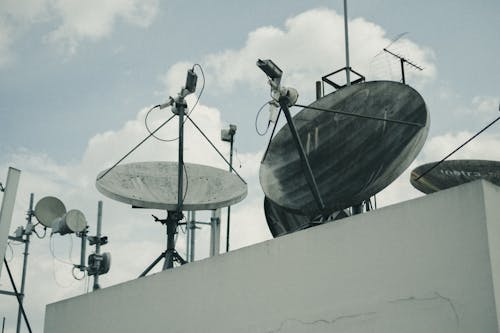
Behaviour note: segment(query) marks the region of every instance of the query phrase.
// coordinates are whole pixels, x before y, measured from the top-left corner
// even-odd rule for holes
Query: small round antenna
[[[38,201],[35,207],[34,214],[37,219],[40,223],[46,227],[51,228],[56,220],[66,214],[66,210],[65,206],[62,201],[55,197],[51,196],[47,196]]]
[[[53,229],[53,233],[58,233],[61,235],[72,233],[76,233],[84,231],[87,225],[86,219],[84,215],[80,210],[72,209],[62,216],[55,220],[52,227]]]

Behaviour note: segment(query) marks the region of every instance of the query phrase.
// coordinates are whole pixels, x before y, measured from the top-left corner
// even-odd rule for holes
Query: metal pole
[[[211,228],[210,249],[210,256],[214,256],[220,253],[220,209],[214,209],[213,211],[212,209],[211,224]]]
[[[230,251],[229,250],[230,244],[230,222],[231,206],[228,206],[227,211],[227,223],[226,242],[226,252]],[[233,156],[234,135],[231,135],[230,146],[230,160],[229,171],[232,172]]]
[[[322,199],[308,160],[301,141],[295,126],[288,107],[288,103],[289,101],[287,97],[281,97],[279,101],[284,114],[285,114],[287,121],[289,127],[302,163],[302,168],[309,186],[317,204],[318,207],[322,212],[325,208],[325,206]]]
[[[2,333],[4,333],[5,325],[5,321],[6,319],[4,315],[3,319],[2,328]]]
[[[179,217],[182,212],[183,206],[183,175],[184,169],[183,153],[184,131],[184,100],[183,97],[180,102],[175,104],[178,112],[179,124],[179,133],[178,156],[178,201],[177,212],[179,215]]]
[[[322,96],[322,90],[321,81],[316,81],[316,100],[319,100]]]
[[[186,260],[189,262],[191,262],[190,257],[191,259],[191,246],[190,248],[191,240],[191,224],[192,216],[191,218],[192,211],[187,211],[186,233]]]
[[[23,262],[23,266],[21,283],[20,292],[21,294],[19,298],[21,303],[18,308],[17,324],[16,328],[16,332],[19,333],[21,326],[21,318],[22,314],[21,307],[24,297],[25,287],[26,276],[27,264],[29,252],[30,233],[26,233],[25,246],[23,256],[24,254]],[[32,192],[30,195],[29,209],[27,219],[27,226],[32,224],[33,207],[34,201],[34,195]]]
[[[344,0],[344,18],[345,38],[345,45],[346,65],[346,76],[347,86],[351,86],[350,75],[350,69],[349,54],[349,50],[348,29],[348,15],[347,4],[347,0]]]
[[[4,264],[6,268],[11,284],[17,299],[20,307],[27,327],[29,332],[31,333],[32,331],[26,314],[20,297],[20,293],[18,291],[16,286],[11,272],[7,262],[5,258],[4,259]]]
[[[103,201],[98,201],[97,223],[96,237],[97,241],[96,244],[96,249],[95,253],[100,256],[101,238],[102,214]],[[96,266],[96,273],[94,276],[94,280],[93,289],[94,291],[98,289],[100,289],[99,282],[99,277],[100,261],[97,261]]]
[[[404,58],[400,58],[401,69],[402,75],[402,83],[405,84],[405,79],[404,66],[404,62],[405,62]]]
[[[189,226],[188,233],[190,236],[189,240],[189,244],[190,252],[189,250],[188,261],[192,263],[195,259],[195,243],[196,217],[196,212],[192,210],[191,215],[191,219],[189,219]]]
[[[86,261],[86,245],[88,229],[88,225],[81,233],[80,235],[81,239],[80,261],[79,269],[83,272],[86,270],[85,259]]]

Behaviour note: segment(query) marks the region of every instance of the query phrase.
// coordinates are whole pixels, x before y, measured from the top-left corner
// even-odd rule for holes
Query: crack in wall
[[[369,316],[377,314],[377,312],[363,312],[365,313],[360,313],[348,315],[343,315],[336,317],[332,319],[326,319],[322,318],[314,320],[308,321],[295,318],[288,318],[284,320],[280,323],[279,327],[273,330],[266,331],[266,333],[274,333],[281,332],[285,327],[287,323],[295,322],[305,326],[310,325],[324,324],[331,325],[341,320],[357,318],[365,316]],[[421,302],[441,300],[447,303],[454,315],[456,325],[458,330],[460,323],[460,319],[456,308],[452,300],[448,297],[444,296],[437,292],[433,292],[435,296],[429,297],[419,297],[411,296],[388,301],[388,303],[413,302]]]
[[[266,333],[273,333],[280,332],[284,328],[287,323],[294,322],[304,325],[315,325],[321,323],[330,325],[335,323],[341,320],[348,319],[357,318],[376,314],[376,312],[366,312],[362,313],[347,315],[343,315],[336,317],[332,319],[320,319],[309,321],[294,318],[290,318],[283,320],[278,328],[274,330],[266,331]]]
[[[396,300],[389,301],[389,303],[408,302],[433,301],[438,300],[442,300],[446,302],[450,307],[454,315],[457,328],[459,327],[460,321],[458,313],[455,306],[450,298],[444,296],[437,292],[434,292],[435,296],[431,297],[422,298],[418,298],[414,296],[410,296],[405,298],[396,299]]]

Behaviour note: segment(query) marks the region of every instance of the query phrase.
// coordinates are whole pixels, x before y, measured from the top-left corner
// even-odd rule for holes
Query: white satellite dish
[[[52,225],[53,233],[58,233],[61,235],[63,235],[71,233],[75,233],[84,231],[87,225],[86,219],[84,215],[80,210],[72,209],[65,214],[61,217],[56,219]]]
[[[177,209],[178,193],[178,163],[154,161],[152,162],[138,162],[119,165],[105,176],[101,177],[107,170],[101,172],[97,178],[96,187],[101,193],[112,199],[129,204],[135,207],[155,209],[162,209],[173,211]],[[247,185],[236,175],[227,171],[208,166],[191,163],[184,163],[184,170],[185,176],[183,180],[184,195],[183,208],[188,211],[216,209],[233,205],[244,199],[247,194]]]
[[[37,219],[40,223],[46,227],[52,228],[53,224],[57,219],[62,217],[66,213],[66,209],[64,204],[57,197],[47,196],[38,201],[35,207],[34,214]]]

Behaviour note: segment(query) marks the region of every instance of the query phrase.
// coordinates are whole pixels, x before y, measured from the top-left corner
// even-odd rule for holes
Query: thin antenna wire
[[[171,117],[164,122],[157,128],[152,132],[145,138],[140,142],[126,154],[110,168],[104,173],[99,177],[98,176],[97,181],[101,179],[105,176],[133,152],[146,141],[151,137],[164,126],[173,118],[176,116],[172,115]]]
[[[245,181],[231,165],[223,155],[215,146],[211,141],[205,134],[191,118],[189,115],[186,115],[186,116],[195,127],[202,135],[208,142],[216,151],[219,155],[226,163],[231,169],[240,179],[244,184],[248,184]]]
[[[483,132],[490,127],[499,120],[500,120],[500,116],[499,116],[491,122],[485,127],[473,136],[466,141],[461,145],[446,156],[441,160],[435,164],[414,180],[417,181],[438,166],[455,153]]]
[[[282,112],[282,110],[280,107],[277,118],[273,127],[269,140],[268,144],[264,153],[263,157],[261,161],[261,163],[263,163],[267,155],[268,151],[270,147],[271,141],[274,135],[275,130],[277,126],[279,119],[280,116]]]
[[[294,104],[294,106],[310,109],[327,112],[335,113],[344,115],[349,116],[361,118],[375,120],[388,122],[395,123],[412,126],[419,127],[423,127],[426,125],[418,123],[399,120],[381,118],[381,117],[370,116],[358,114],[350,113],[336,110],[314,107],[309,105],[309,106],[297,104]]]

